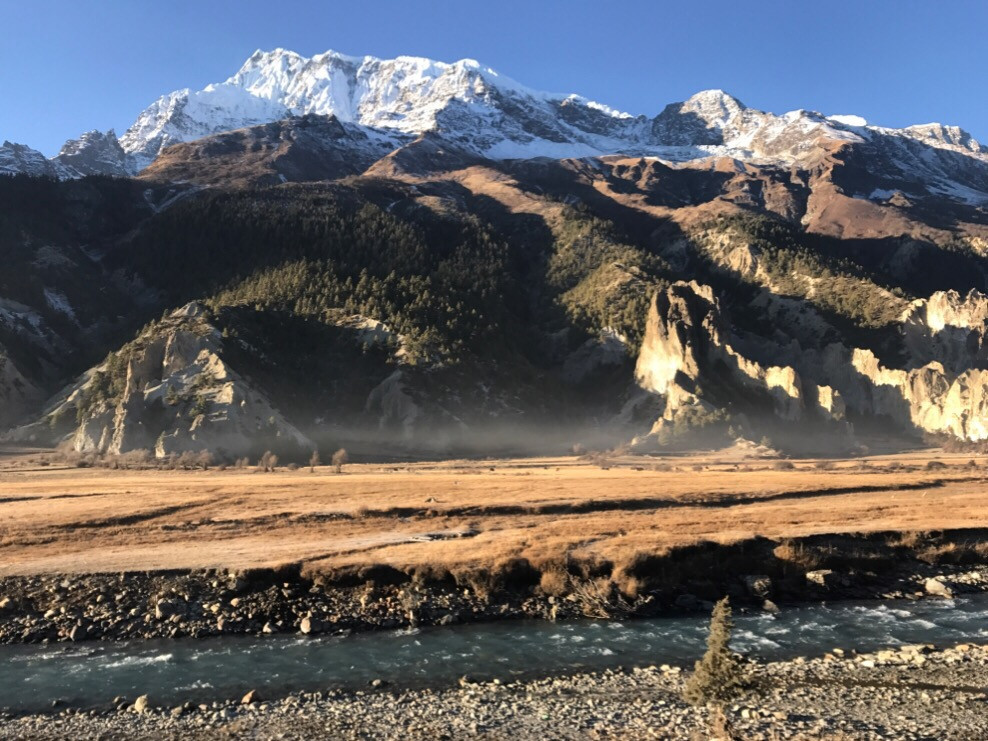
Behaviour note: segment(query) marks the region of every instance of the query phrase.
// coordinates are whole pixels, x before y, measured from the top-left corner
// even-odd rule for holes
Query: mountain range
[[[255,53],[227,81],[161,96],[123,133],[88,131],[50,159],[22,144],[0,145],[0,202],[0,254],[10,269],[0,281],[0,422],[17,439],[64,441],[83,452],[118,453],[147,448],[162,456],[205,448],[231,455],[277,445],[306,449],[339,442],[417,449],[502,445],[528,435],[548,446],[630,444],[645,449],[764,437],[791,446],[854,449],[865,435],[934,436],[972,443],[988,438],[988,296],[988,150],[960,128],[933,124],[894,129],[869,125],[860,117],[800,111],[777,115],[751,109],[723,91],[703,91],[650,117],[623,113],[581,97],[535,92],[469,59],[449,64],[409,56],[390,60],[327,53],[308,58],[280,49]]]

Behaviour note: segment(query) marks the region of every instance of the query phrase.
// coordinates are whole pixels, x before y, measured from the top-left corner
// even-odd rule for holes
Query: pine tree
[[[733,627],[732,612],[727,596],[716,603],[712,614],[707,642],[707,650],[702,659],[696,663],[694,672],[685,685],[683,692],[684,699],[694,705],[721,704],[731,700],[750,686],[750,681],[741,656],[730,649],[729,643]]]

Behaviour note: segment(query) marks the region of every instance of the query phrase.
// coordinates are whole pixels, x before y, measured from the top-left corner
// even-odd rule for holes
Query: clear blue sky
[[[822,3],[811,0],[526,0],[444,1],[347,0],[0,0],[0,138],[26,143],[52,156],[66,139],[93,128],[124,130],[160,93],[226,79],[257,48],[285,47],[309,55],[330,49],[354,55],[418,55],[448,61],[470,56],[529,86],[555,92],[576,92],[629,112],[650,114],[703,88],[723,88],[753,107],[779,112],[799,108],[863,116],[875,124],[898,126],[935,121],[963,126],[984,144],[988,139],[988,4],[982,0],[831,0]]]

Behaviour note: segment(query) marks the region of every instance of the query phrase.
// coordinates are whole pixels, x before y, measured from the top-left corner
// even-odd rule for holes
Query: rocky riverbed
[[[256,692],[224,702],[158,707],[153,697],[119,698],[114,708],[97,710],[66,709],[45,714],[2,717],[0,738],[77,739],[153,738],[158,739],[466,738],[475,737],[526,739],[626,738],[687,739],[698,738],[773,739],[980,739],[988,737],[988,645],[965,644],[941,649],[917,644],[866,654],[837,649],[819,657],[756,665],[761,688],[724,707],[723,715],[709,708],[693,708],[682,701],[681,692],[687,671],[667,665],[504,683],[476,683],[465,676],[457,686],[439,689],[393,690],[382,680],[362,691],[297,693],[280,699],[266,698]],[[731,735],[717,735],[725,727]]]
[[[710,612],[712,600],[727,592],[736,608],[776,610],[778,604],[844,599],[897,599],[938,598],[988,590],[988,567],[911,564],[883,572],[818,570],[781,579],[757,574],[732,577],[722,583],[697,582],[627,597],[607,582],[575,581],[560,595],[548,595],[536,585],[483,589],[476,584],[403,582],[392,573],[371,573],[359,584],[328,583],[318,575],[304,576],[296,569],[261,569],[239,572],[216,571],[8,577],[0,580],[0,644],[147,638],[204,637],[236,634],[287,633],[320,634],[521,618],[560,620],[587,617],[628,617],[690,612]]]

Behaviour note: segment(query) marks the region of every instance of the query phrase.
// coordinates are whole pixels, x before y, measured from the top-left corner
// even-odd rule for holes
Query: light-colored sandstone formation
[[[371,391],[367,399],[365,409],[376,418],[381,429],[397,429],[402,440],[411,440],[416,436],[417,425],[424,412],[413,398],[407,386],[404,371],[397,369]]]
[[[959,373],[972,368],[988,368],[988,295],[972,289],[965,297],[954,291],[938,292],[925,299],[914,301],[902,315],[902,331],[905,346],[909,356],[909,367],[918,367],[932,361],[940,362],[944,367]]]
[[[76,451],[117,454],[139,449],[151,450],[158,458],[187,451],[205,451],[232,456],[245,454],[261,446],[292,446],[305,450],[315,446],[274,408],[265,395],[252,386],[223,360],[223,339],[215,328],[206,322],[198,305],[189,303],[125,348],[126,380],[121,395],[90,402],[97,376],[109,372],[106,364],[92,370],[57,398],[40,422],[14,431],[15,439],[28,440],[39,437],[46,427],[57,427],[60,421],[78,418],[78,425],[69,438]]]
[[[659,424],[672,421],[680,408],[693,405],[721,407],[729,398],[744,397],[748,400],[762,400],[780,419],[796,422],[811,416],[826,420],[842,420],[844,408],[840,393],[831,387],[806,383],[794,368],[787,366],[763,365],[737,351],[723,321],[720,305],[711,288],[692,281],[676,283],[654,297],[648,317],[645,336],[635,371],[638,386],[665,398],[665,407]],[[725,385],[731,390],[707,391]]]
[[[964,298],[953,292],[942,292],[911,304],[901,317],[900,328],[908,357],[904,368],[887,367],[871,350],[830,343],[821,350],[801,348],[797,341],[775,348],[776,366],[750,359],[741,348],[755,347],[757,343],[733,335],[711,288],[694,282],[678,282],[654,298],[635,375],[640,388],[662,396],[666,404],[660,422],[673,420],[677,410],[687,405],[704,404],[722,407],[724,400],[743,394],[771,401],[766,406],[780,419],[798,423],[810,413],[824,419],[841,420],[846,409],[865,416],[887,417],[907,431],[936,433],[973,441],[988,439],[988,352],[984,338],[988,330],[988,296],[973,291]],[[727,382],[732,388],[731,394],[703,393],[703,389]]]

